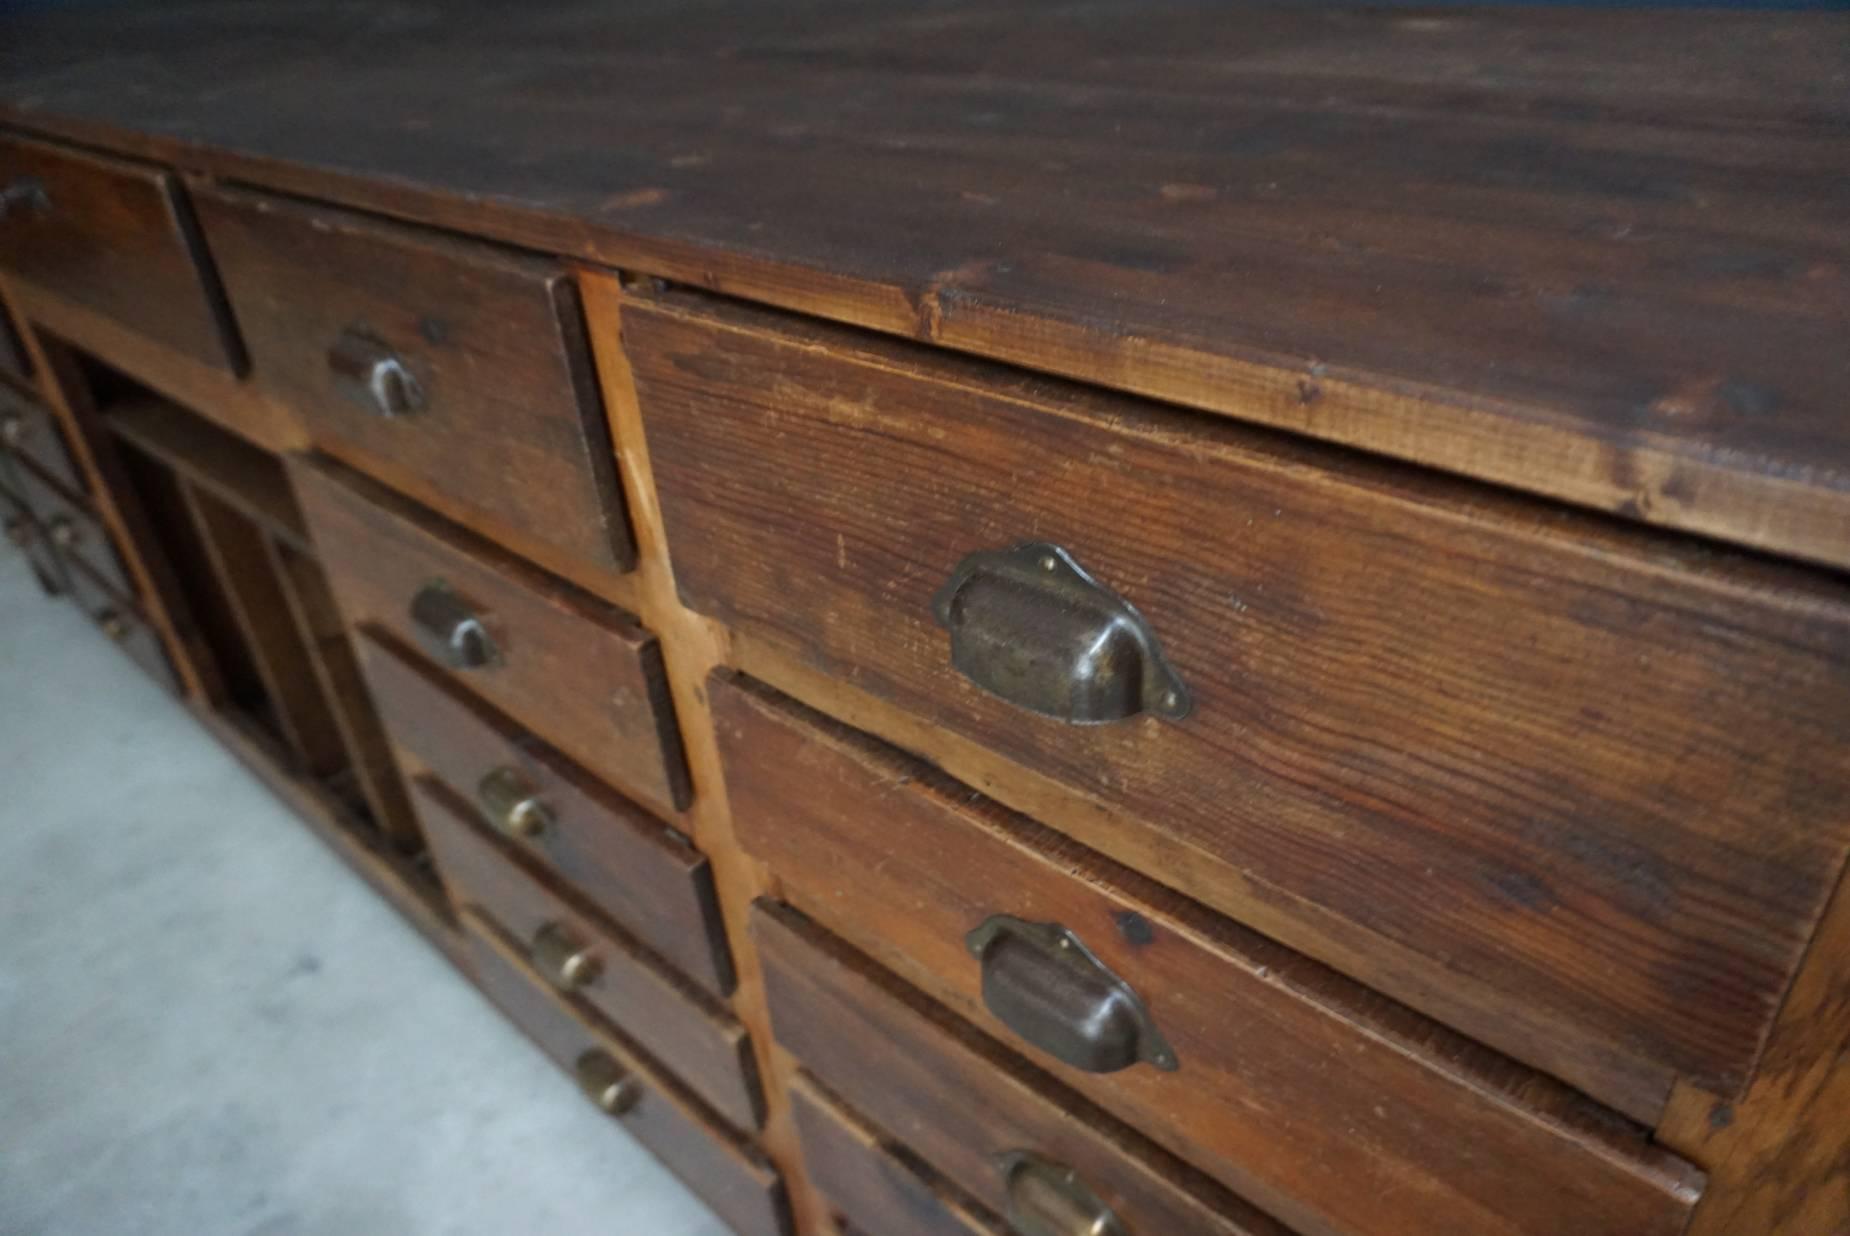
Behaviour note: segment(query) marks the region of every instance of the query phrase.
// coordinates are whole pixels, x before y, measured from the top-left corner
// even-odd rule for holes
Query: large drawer
[[[0,383],[0,449],[10,450],[31,460],[40,470],[73,493],[85,493],[88,486],[77,466],[54,414],[40,402]]]
[[[465,941],[476,982],[495,1004],[578,1082],[584,1093],[651,1151],[740,1236],[783,1236],[791,1230],[782,1181],[755,1145],[719,1123],[680,1082],[580,1008],[569,1007],[533,973],[497,928],[474,915],[464,914]],[[612,1231],[625,1230],[620,1216],[614,1216]]]
[[[303,416],[311,438],[343,444],[405,472],[504,529],[550,544],[595,567],[627,571],[635,562],[609,432],[591,373],[575,287],[560,266],[494,248],[331,210],[232,190],[201,191],[197,207],[252,358],[252,381]]]
[[[831,1090],[996,1215],[1009,1212],[1010,1190],[1004,1156],[1023,1154],[1068,1168],[1135,1236],[1286,1236],[1279,1226],[1154,1147],[885,975],[788,907],[761,900],[753,906],[751,928],[763,965],[774,1036]]]
[[[626,309],[622,332],[636,378],[678,586],[690,606],[741,631],[741,656],[836,676],[971,740],[936,756],[1022,810],[1649,1122],[1678,1076],[1730,1093],[1746,1082],[1850,843],[1850,608],[1838,583],[1269,435],[833,329],[673,294]]]
[[[242,367],[242,354],[223,308],[223,299],[174,175],[155,166],[73,150],[18,136],[0,136],[0,188],[15,194],[0,222],[0,268],[48,293],[73,302],[197,361],[234,370]]]
[[[304,457],[291,460],[291,473],[314,539],[346,616],[354,627],[376,625],[443,662],[477,694],[633,798],[662,813],[673,813],[688,803],[687,773],[656,639],[620,610],[538,571],[457,527],[443,522],[354,471],[326,458]]]
[[[474,825],[467,807],[432,778],[417,778],[412,799],[451,898],[476,910],[528,950],[528,959],[562,989],[573,992],[633,1037],[738,1128],[755,1128],[761,1117],[761,1098],[746,1030],[718,1002],[694,990],[686,980],[596,913],[547,887],[513,852]]]
[[[721,675],[708,683],[740,842],[777,872],[793,898],[833,929],[991,1032],[1031,1051],[1033,1060],[1301,1231],[1386,1236],[1451,1230],[1481,1236],[1673,1236],[1686,1226],[1702,1177],[1596,1107],[1063,839],[895,751],[753,684]]]
[[[462,796],[472,798],[486,820],[526,854],[546,864],[608,915],[708,991],[721,996],[731,993],[733,977],[707,859],[682,837],[614,793],[541,742],[468,698],[436,671],[375,631],[357,641],[373,698],[394,741]]]

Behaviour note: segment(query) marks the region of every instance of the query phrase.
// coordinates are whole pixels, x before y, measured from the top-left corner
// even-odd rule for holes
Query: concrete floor
[[[274,798],[68,605],[42,599],[17,553],[0,553],[0,1232],[8,1236],[258,1236],[378,1236],[609,1233],[619,1236],[723,1236],[724,1228],[636,1143],[578,1097],[574,1087]]]

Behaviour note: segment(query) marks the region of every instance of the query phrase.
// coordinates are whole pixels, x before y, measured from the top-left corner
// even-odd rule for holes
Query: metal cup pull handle
[[[484,621],[459,594],[439,580],[426,585],[415,594],[408,610],[412,624],[424,646],[444,664],[457,669],[484,668],[499,660],[498,648]]]
[[[1164,657],[1154,631],[1132,605],[1093,578],[1061,546],[1030,541],[1006,550],[974,552],[963,559],[933,599],[934,618],[950,632],[952,665],[976,685],[1024,709],[1075,724],[1098,724],[1119,721],[1147,712],[1173,720],[1187,716],[1193,706],[1186,686]]]
[[[514,767],[500,767],[489,772],[478,783],[477,796],[483,810],[495,827],[508,836],[531,840],[549,830],[556,822],[556,815],[539,794],[539,788]]]
[[[327,353],[327,363],[339,391],[348,399],[384,418],[397,418],[420,412],[428,405],[424,388],[405,361],[379,338],[355,327],[349,327],[341,332]]]
[[[1178,1059],[1135,990],[1088,950],[1079,937],[1058,923],[1038,923],[996,914],[965,936],[968,950],[980,961],[982,996],[988,1010],[1025,1041],[1068,1065],[1092,1073],[1113,1073],[1142,1062],[1166,1072],[1178,1068]]]
[[[557,923],[545,923],[535,934],[530,951],[532,962],[555,986],[564,991],[575,991],[594,983],[602,973],[602,964],[592,945],[567,926]]]
[[[1010,1226],[1020,1236],[1131,1236],[1111,1208],[1080,1180],[1072,1168],[1030,1152],[1017,1150],[998,1156],[997,1163],[1002,1176]]]
[[[575,1063],[574,1072],[581,1091],[597,1106],[610,1115],[620,1116],[633,1109],[643,1094],[641,1085],[612,1055],[599,1049],[591,1049],[580,1055]]]

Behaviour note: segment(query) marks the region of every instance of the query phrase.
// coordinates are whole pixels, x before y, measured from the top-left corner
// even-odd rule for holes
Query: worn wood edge
[[[1241,356],[1153,338],[1118,335],[983,298],[979,288],[959,285],[982,273],[946,270],[916,289],[807,267],[740,250],[720,250],[491,198],[451,194],[331,168],[317,168],[8,105],[0,107],[0,124],[27,135],[166,164],[231,182],[323,201],[569,258],[642,272],[701,288],[1027,367],[1413,462],[1624,517],[1835,567],[1850,567],[1850,544],[1838,532],[1850,517],[1850,476],[1793,477],[1774,470],[1730,467],[1723,451],[1684,450],[1642,440],[1627,447],[1592,441],[1548,407],[1521,405],[1251,349]]]
[[[636,600],[644,624],[659,636],[667,684],[679,722],[693,791],[686,817],[687,829],[712,866],[714,891],[737,979],[731,1006],[750,1034],[766,1111],[759,1141],[783,1174],[797,1231],[807,1236],[832,1236],[829,1209],[807,1180],[786,1089],[794,1064],[776,1047],[770,1025],[761,968],[747,929],[751,904],[757,897],[777,891],[769,871],[737,845],[705,683],[710,670],[729,661],[728,634],[721,626],[682,607],[676,589],[632,374],[622,339],[622,313],[628,296],[614,272],[586,269],[577,272],[590,346],[615,447],[637,549]]]
[[[1576,1151],[1688,1208],[1703,1193],[1703,1172],[1649,1139],[1650,1131],[1561,1082],[1246,927],[992,799],[875,736],[857,730],[740,674],[720,670],[751,704],[774,721],[795,721],[823,744],[860,763],[870,765],[984,832],[997,845],[1025,852],[1118,902],[1146,910],[1195,948],[1252,973],[1428,1073],[1438,1083],[1449,1084],[1572,1145]],[[785,892],[795,906],[831,931],[826,897],[812,913],[810,891],[790,880]]]
[[[447,897],[435,877],[408,859],[376,843],[327,790],[290,772],[274,742],[236,714],[221,712],[198,700],[188,701],[189,710],[214,737],[261,780],[299,818],[466,976],[471,972]]]
[[[254,387],[231,374],[185,356],[64,297],[53,290],[15,281],[16,320],[28,320],[38,329],[91,356],[264,450],[278,454],[307,445],[308,438],[296,417],[287,408],[264,397]]]
[[[103,523],[136,591],[137,610],[148,620],[176,673],[184,697],[203,699],[216,689],[216,670],[193,645],[186,630],[166,602],[171,593],[138,508],[130,506],[129,489],[98,454],[83,422],[96,418],[87,382],[65,343],[40,337],[38,321],[11,281],[0,281],[0,309],[9,312],[30,360],[38,399],[52,412],[90,489],[90,507]]]
[[[1711,1186],[1695,1213],[1687,1236],[1785,1236],[1850,1236],[1850,872],[1841,877],[1772,1031],[1762,1065],[1746,1093],[1732,1101],[1686,1084],[1677,1085],[1657,1136],[1664,1144],[1700,1164],[1710,1173]]]

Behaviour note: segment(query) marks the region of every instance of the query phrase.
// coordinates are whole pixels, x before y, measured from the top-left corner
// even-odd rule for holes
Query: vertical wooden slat
[[[181,490],[214,571],[252,655],[284,740],[307,774],[326,779],[345,767],[345,749],[312,667],[310,655],[291,618],[283,591],[266,551],[263,533],[220,501],[182,477]]]
[[[344,624],[318,563],[266,536],[262,544],[322,692],[373,822],[398,848],[408,853],[423,850],[422,838],[390,750],[385,731],[373,707]]]

